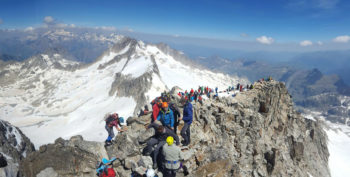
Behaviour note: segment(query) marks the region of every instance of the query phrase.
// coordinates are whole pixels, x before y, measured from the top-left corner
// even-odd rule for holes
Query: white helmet
[[[148,169],[146,173],[146,176],[149,177],[154,177],[155,175],[155,171],[152,169]]]

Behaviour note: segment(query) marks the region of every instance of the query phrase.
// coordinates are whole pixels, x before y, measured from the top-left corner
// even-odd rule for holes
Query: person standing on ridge
[[[154,104],[152,108],[153,110],[152,117],[152,121],[150,122],[155,122],[153,121],[157,120],[158,114],[159,114],[162,103],[162,100],[160,99],[158,100],[157,100],[155,104]]]
[[[187,100],[183,101],[182,103],[184,107],[183,110],[183,116],[182,120],[181,118],[179,119],[184,121],[184,125],[181,131],[181,136],[183,137],[184,141],[183,140],[183,145],[186,146],[190,144],[190,126],[192,122],[193,116],[193,111],[192,104]]]
[[[181,118],[181,114],[180,111],[177,106],[174,102],[170,102],[169,107],[173,112],[174,118],[174,131],[176,135],[177,131],[177,128],[179,124],[179,119]]]
[[[176,171],[181,168],[181,164],[180,160],[183,160],[183,155],[181,149],[173,144],[174,140],[175,139],[171,136],[168,136],[166,140],[166,144],[163,145],[163,148],[162,153],[164,157],[164,170],[163,175],[166,177],[176,177]]]
[[[163,102],[162,105],[162,109],[161,109],[157,118],[157,120],[161,122],[163,125],[164,126],[165,126],[173,130],[174,130],[174,115],[171,109],[169,109],[168,104],[167,102]]]

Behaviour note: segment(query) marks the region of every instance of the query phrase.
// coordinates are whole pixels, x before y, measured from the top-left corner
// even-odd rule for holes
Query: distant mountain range
[[[193,60],[213,70],[223,72],[230,74],[235,74],[241,77],[245,76],[252,82],[256,81],[262,78],[266,78],[270,76],[275,79],[285,82],[289,92],[291,93],[294,102],[300,111],[309,112],[316,112],[332,121],[350,125],[350,106],[349,102],[350,98],[350,87],[346,84],[343,81],[340,77],[334,74],[332,75],[325,75],[317,69],[305,70],[307,69],[298,69],[297,67],[272,64],[266,63],[268,62],[245,60],[241,59],[237,60],[231,60],[219,57],[200,57]]]

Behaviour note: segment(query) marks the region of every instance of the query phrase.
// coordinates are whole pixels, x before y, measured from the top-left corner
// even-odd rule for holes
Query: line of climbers
[[[182,146],[187,146],[191,143],[190,132],[190,127],[193,117],[193,110],[191,102],[189,99],[183,97],[180,102],[183,108],[183,115],[181,115],[181,111],[174,101],[171,100],[169,93],[165,92],[151,102],[153,112],[149,111],[147,106],[145,106],[145,111],[140,111],[141,115],[146,115],[152,113],[150,123],[144,128],[148,129],[153,128],[155,131],[155,135],[148,140],[146,146],[143,151],[143,155],[147,155],[152,157],[153,164],[153,168],[149,168],[144,174],[138,174],[134,171],[132,176],[151,176],[155,174],[153,169],[159,169],[164,174],[162,175],[171,177],[176,176],[176,171],[181,168],[184,169],[184,173],[188,173],[186,167],[182,165],[181,160],[184,160],[180,146],[179,148],[180,142],[177,132],[178,127],[181,120],[185,123],[181,130],[181,135],[183,139],[181,142]],[[117,131],[122,132],[127,130],[127,127],[121,125],[124,121],[123,117],[119,117],[118,113],[113,113],[107,117],[105,128],[108,132],[108,136],[105,142],[106,146],[111,145],[114,137],[113,127],[116,127]],[[98,165],[97,175],[100,177],[114,177],[115,173],[113,169],[113,161],[116,159],[109,160],[105,159]]]
[[[181,130],[180,134],[183,139],[181,143],[184,148],[191,143],[190,128],[193,118],[193,108],[191,102],[194,101],[202,104],[202,96],[205,95],[209,98],[211,98],[210,94],[214,94],[214,89],[207,87],[200,86],[195,92],[192,88],[189,92],[179,92],[178,94],[181,98],[180,103],[183,108],[183,116],[181,113],[177,105],[171,98],[170,93],[165,92],[151,102],[152,107],[152,111],[149,111],[147,104],[144,110],[141,109],[139,116],[151,114],[151,119],[149,124],[144,127],[147,129],[153,128],[155,131],[155,135],[148,140],[146,146],[143,151],[143,155],[152,156],[153,168],[145,169],[145,174],[140,174],[133,172],[131,176],[134,177],[143,176],[150,177],[154,177],[155,173],[154,169],[159,169],[165,177],[175,177],[178,170],[182,168],[186,176],[188,174],[186,166],[182,165],[183,156],[180,146],[180,141],[177,135],[177,129],[181,120],[185,123]],[[105,142],[107,146],[112,144],[112,140],[114,137],[113,127],[116,127],[117,131],[122,132],[127,130],[127,127],[123,126],[124,118],[119,116],[116,112],[107,117],[105,129],[107,130],[108,136]],[[115,157],[111,160],[103,159],[101,163],[97,166],[97,175],[100,177],[115,177],[115,173],[113,169],[113,163],[116,159]],[[229,86],[225,91],[218,91],[218,87],[215,88],[215,94],[213,98],[218,97],[218,93],[228,92],[237,90],[241,92],[245,90],[253,89],[254,85],[252,84],[245,87],[239,83],[235,86]],[[272,81],[271,76],[265,81]],[[264,82],[266,79],[262,79],[257,82]]]

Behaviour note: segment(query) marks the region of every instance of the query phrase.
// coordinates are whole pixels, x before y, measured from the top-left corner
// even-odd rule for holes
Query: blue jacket
[[[188,124],[190,125],[192,123],[193,117],[193,112],[192,105],[189,101],[184,107],[183,112],[183,121]]]
[[[167,126],[171,128],[174,128],[174,116],[172,110],[171,111],[170,107],[166,113],[164,113],[163,109],[161,109],[158,115],[157,120],[162,122],[163,126]]]

